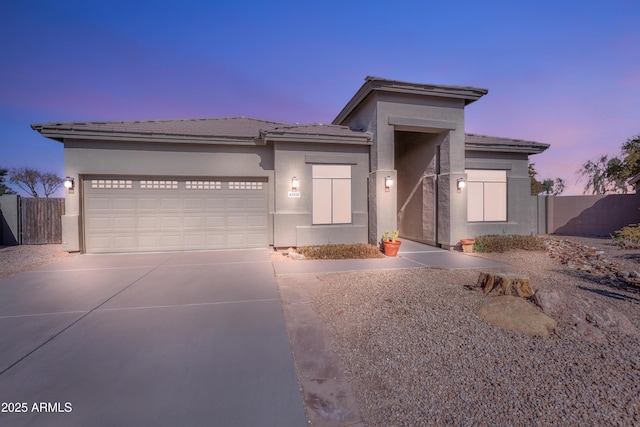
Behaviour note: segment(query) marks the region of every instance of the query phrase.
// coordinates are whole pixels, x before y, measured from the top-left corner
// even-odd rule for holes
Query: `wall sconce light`
[[[291,190],[292,192],[296,192],[298,190],[299,182],[297,178],[297,177],[293,176],[291,180]]]
[[[390,191],[390,188],[393,184],[393,178],[390,176],[386,176],[384,179],[385,191],[388,192]]]
[[[458,178],[457,181],[457,187],[458,191],[462,190],[466,185],[465,179],[463,178]]]
[[[74,185],[74,178],[70,177],[66,177],[63,181],[63,186],[71,192],[73,191]]]

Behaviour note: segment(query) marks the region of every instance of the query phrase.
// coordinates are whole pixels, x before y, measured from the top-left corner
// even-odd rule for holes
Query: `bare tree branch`
[[[44,194],[46,198],[47,198],[57,190],[63,183],[63,179],[52,173],[48,172],[46,173],[40,173],[40,182],[43,188]]]
[[[39,196],[36,189],[39,179],[39,173],[37,170],[26,167],[12,169],[9,174],[9,179],[11,183],[15,184],[24,191],[29,194],[33,197],[38,198]]]
[[[62,184],[64,180],[53,173],[47,172],[41,172],[35,169],[26,166],[24,167],[12,169],[9,173],[9,179],[11,183],[15,184],[21,189],[35,198],[41,197],[37,189],[41,185],[43,194],[47,198],[57,190]]]

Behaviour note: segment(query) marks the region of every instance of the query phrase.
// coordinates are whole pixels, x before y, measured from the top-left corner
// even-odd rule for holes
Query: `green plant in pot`
[[[399,230],[395,230],[390,234],[388,230],[382,235],[382,242],[384,254],[391,257],[395,257],[401,244],[401,241],[397,240],[399,234]]]

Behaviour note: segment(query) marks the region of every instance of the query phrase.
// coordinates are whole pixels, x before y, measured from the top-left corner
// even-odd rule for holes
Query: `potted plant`
[[[463,253],[472,253],[475,241],[474,239],[461,239],[460,241],[463,251]]]
[[[399,234],[399,230],[395,230],[391,233],[391,237],[389,237],[389,231],[385,231],[384,235],[382,237],[382,241],[384,254],[390,257],[395,257],[401,244],[402,241],[396,240]]]

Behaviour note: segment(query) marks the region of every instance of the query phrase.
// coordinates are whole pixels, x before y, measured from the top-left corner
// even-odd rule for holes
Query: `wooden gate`
[[[62,243],[62,233],[61,216],[64,215],[64,198],[20,198],[20,244],[58,244]]]

